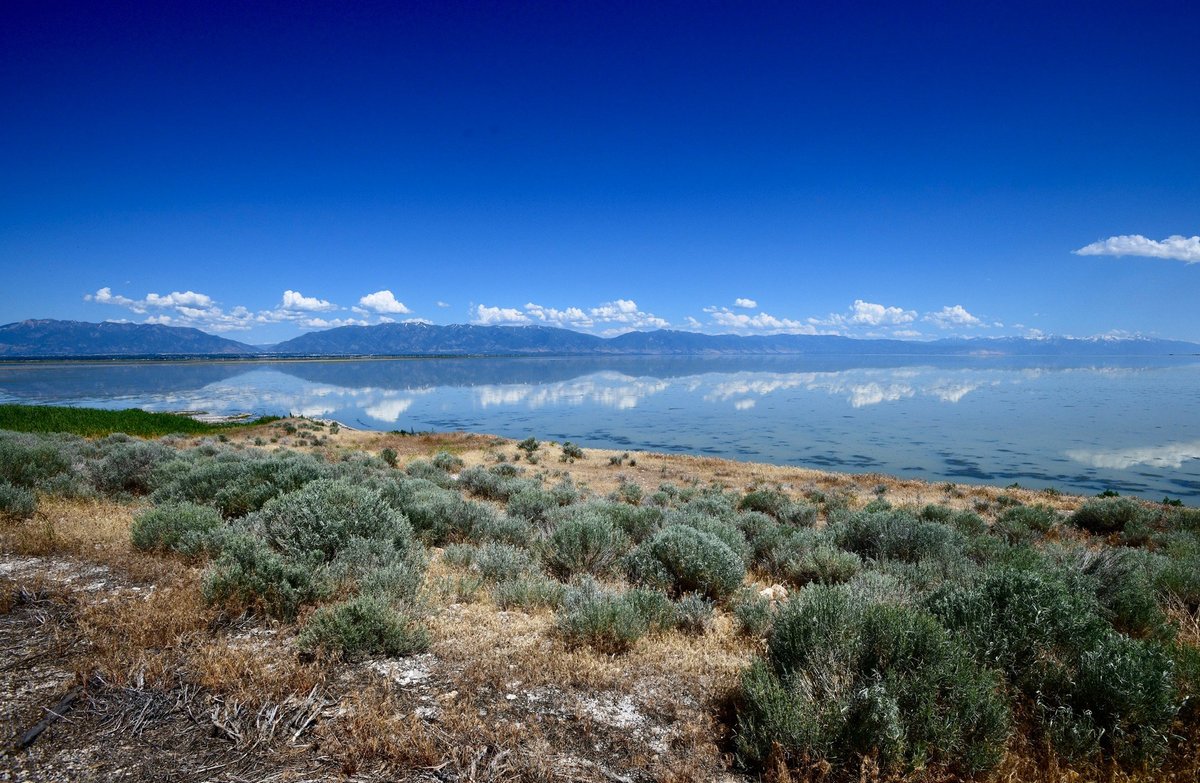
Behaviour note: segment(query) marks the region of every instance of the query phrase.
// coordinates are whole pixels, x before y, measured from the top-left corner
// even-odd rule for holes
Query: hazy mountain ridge
[[[442,325],[389,323],[372,326],[346,326],[304,334],[266,349],[212,335],[193,328],[143,324],[77,322],[49,320],[24,321],[0,326],[0,357],[177,356],[321,356],[520,355],[524,356],[555,355],[605,356],[624,355],[878,355],[943,356],[1002,355],[1049,356],[1148,356],[1174,354],[1200,354],[1200,344],[1140,337],[1130,338],[1109,337],[1089,338],[1047,337],[954,338],[922,342],[887,339],[862,339],[831,335],[714,335],[668,330],[633,332],[608,338],[548,326],[484,326],[465,324]]]
[[[166,356],[232,355],[252,355],[260,352],[255,347],[187,327],[109,322],[96,323],[47,319],[21,321],[0,326],[0,357]]]

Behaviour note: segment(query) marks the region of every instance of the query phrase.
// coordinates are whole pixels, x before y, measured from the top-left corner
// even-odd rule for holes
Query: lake
[[[692,453],[850,472],[878,472],[937,481],[1010,484],[1091,494],[1107,489],[1157,500],[1169,495],[1195,506],[1200,498],[1200,360],[924,359],[896,357],[640,358],[540,358],[331,361],[60,363],[0,364],[0,401],[173,411],[201,410],[213,413],[295,414],[336,419],[352,427],[382,430],[466,430],[507,436],[574,441],[586,447]]]

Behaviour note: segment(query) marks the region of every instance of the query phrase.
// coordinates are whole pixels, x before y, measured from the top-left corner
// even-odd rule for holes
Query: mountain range
[[[255,346],[212,335],[194,328],[109,322],[95,323],[43,319],[23,321],[0,326],[0,358],[176,357],[415,356],[662,355],[695,356],[781,355],[1012,356],[1111,356],[1200,355],[1200,344],[1150,338],[1090,338],[1044,337],[954,338],[922,342],[887,339],[861,339],[830,335],[713,335],[667,330],[628,333],[610,338],[545,326],[436,325],[413,323],[392,323],[369,326],[346,326],[304,334],[273,346]]]

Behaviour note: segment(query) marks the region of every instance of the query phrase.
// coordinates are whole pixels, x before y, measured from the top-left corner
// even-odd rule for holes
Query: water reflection
[[[1188,460],[1200,460],[1200,440],[1188,443],[1171,443],[1159,446],[1141,447],[1113,450],[1098,450],[1076,449],[1065,452],[1070,458],[1089,465],[1102,468],[1125,469],[1140,465],[1144,465],[1159,468],[1181,468]]]
[[[336,418],[352,426],[374,429],[467,429],[523,438],[531,434],[605,448],[671,450],[838,469],[881,471],[934,479],[991,481],[1083,491],[1111,488],[1161,499],[1163,494],[1200,499],[1200,363],[1164,360],[1070,361],[959,358],[906,364],[903,357],[621,358],[605,359],[489,359],[142,364],[0,365],[0,400],[226,413],[287,413]]]

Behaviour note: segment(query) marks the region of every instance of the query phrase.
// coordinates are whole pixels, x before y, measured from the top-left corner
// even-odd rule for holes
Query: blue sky
[[[829,3],[238,3],[98,4],[10,1],[0,28],[0,263],[10,284],[0,287],[0,322],[39,317],[151,321],[195,326],[250,342],[271,342],[332,324],[416,318],[437,322],[548,323],[600,333],[665,326],[716,332],[820,332],[924,338],[952,335],[1136,333],[1200,341],[1200,48],[1193,43],[1200,12],[1195,3],[897,3],[883,8]]]

